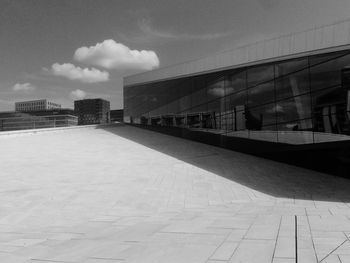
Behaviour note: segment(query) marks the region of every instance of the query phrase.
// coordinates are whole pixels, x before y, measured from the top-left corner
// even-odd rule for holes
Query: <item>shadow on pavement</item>
[[[321,173],[314,171],[245,154],[216,147],[159,133],[135,127],[122,124],[115,124],[106,126],[98,126],[97,129],[103,129],[111,133],[170,156],[238,183],[263,193],[281,198],[291,198],[307,200],[338,202],[350,202],[350,180],[339,177]]]

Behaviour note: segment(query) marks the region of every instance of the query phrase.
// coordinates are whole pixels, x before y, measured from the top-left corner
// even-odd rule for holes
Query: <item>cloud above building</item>
[[[81,47],[76,50],[74,55],[74,59],[79,62],[94,66],[102,67],[108,69],[112,69],[123,72],[129,70],[151,70],[159,67],[159,59],[157,55],[154,51],[150,50],[132,50],[128,47],[123,44],[118,43],[111,39],[110,39],[89,47]]]
[[[109,80],[109,73],[105,71],[101,71],[95,68],[81,68],[70,63],[65,63],[61,64],[57,63],[54,63],[51,67],[50,69],[45,69],[43,70],[49,71],[52,75],[64,77],[71,80],[74,80],[86,83],[92,83],[105,82]]]
[[[74,100],[80,100],[85,98],[87,94],[86,93],[85,91],[78,89],[75,90],[70,93],[70,98]]]
[[[36,88],[35,86],[29,83],[16,83],[12,88],[13,91],[18,92],[30,92],[35,90]]]

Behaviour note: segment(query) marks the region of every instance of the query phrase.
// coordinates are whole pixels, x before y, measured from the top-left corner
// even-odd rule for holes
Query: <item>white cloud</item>
[[[109,80],[109,73],[105,71],[101,71],[95,68],[81,68],[74,65],[70,63],[66,63],[62,64],[54,63],[51,68],[52,69],[47,70],[52,74],[56,76],[61,76],[71,80],[75,80],[80,81],[86,83],[90,83],[105,82]]]
[[[86,92],[82,90],[78,89],[75,90],[70,93],[70,98],[74,100],[80,100],[85,98],[86,96]]]
[[[140,51],[136,50],[132,50],[128,47],[111,39],[105,40],[101,43],[97,43],[95,46],[85,47],[81,47],[76,50],[73,58],[77,61],[96,66],[98,66],[109,69],[114,69],[122,71],[129,70],[151,70],[159,67],[159,59],[157,55],[154,51],[148,50],[142,50]]]
[[[35,86],[29,83],[16,83],[12,88],[13,91],[20,92],[28,92],[33,91],[37,88]]]

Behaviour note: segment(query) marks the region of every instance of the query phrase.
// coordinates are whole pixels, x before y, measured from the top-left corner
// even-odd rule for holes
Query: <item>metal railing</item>
[[[78,117],[71,115],[59,115],[55,116],[36,116],[26,117],[0,118],[0,131],[7,131],[20,130],[33,129],[52,128],[61,127],[76,126],[78,123]]]

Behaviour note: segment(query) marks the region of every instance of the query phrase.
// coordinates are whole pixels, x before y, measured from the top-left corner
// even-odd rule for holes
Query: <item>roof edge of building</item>
[[[284,35],[276,38],[264,40],[218,53],[202,58],[141,73],[124,77],[124,86],[131,86],[143,83],[149,83],[162,80],[171,79],[218,71],[220,70],[231,69],[282,60],[290,59],[308,55],[318,54],[327,52],[338,51],[350,48],[350,19],[329,25],[318,27],[300,32]]]

